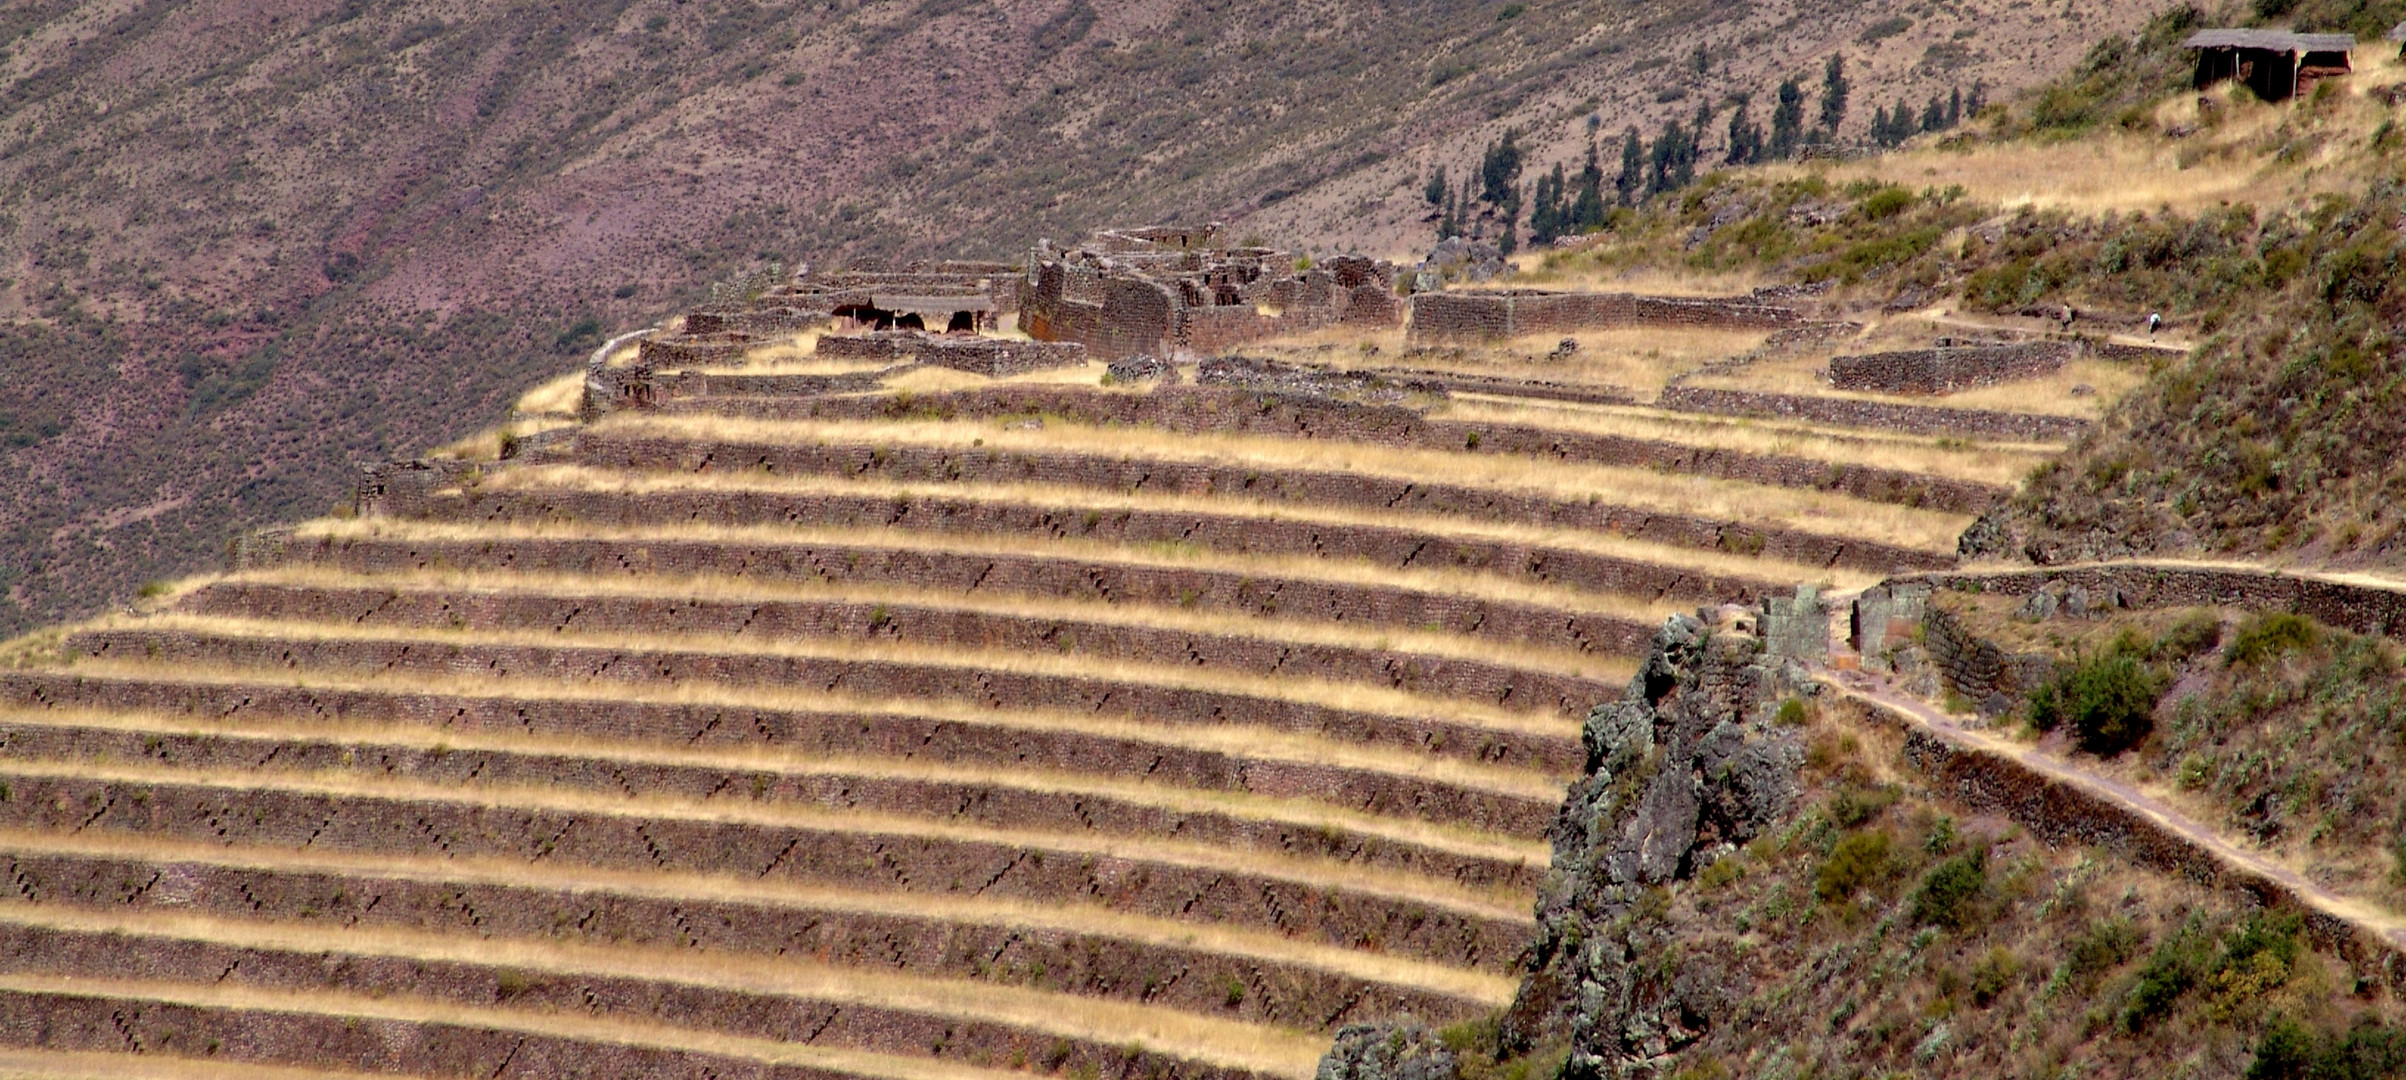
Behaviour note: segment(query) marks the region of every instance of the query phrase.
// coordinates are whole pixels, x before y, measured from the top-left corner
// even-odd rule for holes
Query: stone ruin
[[[1307,267],[1286,252],[1258,247],[1221,245],[1219,223],[1202,226],[1104,230],[1070,250],[1056,250],[1047,240],[1031,252],[1018,291],[1019,327],[1038,340],[1079,343],[1104,360],[1144,355],[1179,358],[1215,355],[1251,341],[1337,324],[1391,327],[1403,322],[1403,305],[1395,293],[1397,270],[1391,263],[1359,256],[1338,256]]]
[[[1767,303],[1754,296],[1699,298],[1521,289],[1415,293],[1409,300],[1411,341],[1506,339],[1531,334],[1642,327],[1677,327],[1773,331],[1804,326],[1813,321],[1796,307]]]
[[[1016,310],[1018,267],[1001,262],[913,261],[899,266],[869,266],[814,272],[806,267],[786,282],[753,296],[710,304],[686,314],[680,332],[649,338],[640,344],[639,362],[655,367],[730,364],[752,349],[806,329],[825,326],[841,331],[930,331],[970,334],[998,329],[1002,317]]]

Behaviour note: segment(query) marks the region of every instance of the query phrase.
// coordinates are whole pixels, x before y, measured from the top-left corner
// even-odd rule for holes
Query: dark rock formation
[[[1347,1025],[1337,1032],[1334,1044],[1319,1066],[1314,1080],[1450,1080],[1457,1075],[1457,1057],[1425,1026],[1409,1018]]]
[[[1585,724],[1586,772],[1571,788],[1553,830],[1553,866],[1541,886],[1530,974],[1503,1022],[1502,1043],[1507,1054],[1566,1040],[1571,1044],[1566,1077],[1591,1078],[1642,1075],[1731,1016],[1730,971],[1724,959],[1703,951],[1677,948],[1660,916],[1644,913],[1659,886],[1690,877],[1785,817],[1795,799],[1803,749],[1795,729],[1775,722],[1776,704],[1790,688],[1808,685],[1784,662],[1767,658],[1758,640],[1675,615],[1657,633],[1652,652],[1622,700],[1598,706]]]

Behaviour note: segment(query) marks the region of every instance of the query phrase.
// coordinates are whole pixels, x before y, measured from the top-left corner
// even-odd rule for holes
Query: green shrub
[[[1815,892],[1817,897],[1827,902],[1841,902],[1850,898],[1859,890],[1888,876],[1894,864],[1890,837],[1884,832],[1875,830],[1848,834],[1840,839],[1815,875]]]
[[[2320,636],[2316,625],[2304,617],[2285,612],[2258,613],[2242,624],[2228,646],[2224,659],[2229,666],[2248,666],[2292,652],[2312,647]]]
[[[2220,621],[2212,612],[2196,611],[2185,616],[2158,639],[2151,651],[2154,658],[2175,661],[2185,660],[2207,652],[2219,644],[2222,630]]]
[[[1914,922],[1959,930],[1970,928],[1980,920],[1982,901],[1987,890],[1986,851],[1981,847],[1964,854],[1947,859],[1929,872],[1914,892],[1911,901],[1911,914]]]
[[[1777,711],[1776,720],[1780,725],[1793,727],[1802,726],[1810,720],[1807,708],[1801,700],[1796,698],[1790,698],[1782,702]]]
[[[2100,756],[2112,756],[2140,743],[2152,730],[2154,707],[2167,688],[2166,678],[2123,649],[2114,649],[2100,656],[2080,660],[2030,693],[2029,719],[2033,727],[2045,732],[2069,722],[2082,749]]]
[[[2167,1014],[2197,981],[2200,966],[2194,943],[2185,936],[2164,942],[2151,955],[2130,992],[2121,1015],[2122,1027],[2136,1033]]]
[[[1893,787],[1862,788],[1850,785],[1840,788],[1830,799],[1826,808],[1831,820],[1842,828],[1852,829],[1867,823],[1899,799],[1899,792]]]
[[[2365,1016],[2347,1032],[2336,1036],[2317,1033],[2294,1020],[2280,1019],[2267,1026],[2244,1076],[2249,1080],[2379,1080],[2406,1076],[2406,1032]]]
[[[1859,207],[1865,218],[1876,221],[1891,218],[1911,207],[1916,200],[1916,196],[1909,190],[1900,186],[1888,186],[1877,191],[1864,199]]]

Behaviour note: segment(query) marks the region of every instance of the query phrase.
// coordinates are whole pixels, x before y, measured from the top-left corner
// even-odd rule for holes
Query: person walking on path
[[[2148,321],[2148,327],[2151,340],[2156,336],[2162,325],[2163,320],[2159,312],[2151,312]]]

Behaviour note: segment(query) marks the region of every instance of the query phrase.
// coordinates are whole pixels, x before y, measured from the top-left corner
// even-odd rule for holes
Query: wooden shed
[[[2225,80],[2237,80],[2247,85],[2266,101],[2280,101],[2310,89],[2318,79],[2348,74],[2352,69],[2350,57],[2355,41],[2351,34],[2304,34],[2287,31],[2250,29],[2207,29],[2193,34],[2182,46],[2199,54],[2193,82],[2199,90]]]

